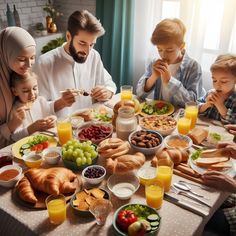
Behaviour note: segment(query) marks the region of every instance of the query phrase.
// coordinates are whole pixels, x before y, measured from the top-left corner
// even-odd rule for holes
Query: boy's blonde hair
[[[215,61],[212,65],[210,69],[212,73],[213,72],[219,70],[224,71],[230,73],[235,76],[236,76],[236,55],[230,54],[225,54],[217,57]]]
[[[184,43],[184,37],[186,32],[186,28],[182,21],[176,18],[171,19],[167,18],[158,23],[154,31],[153,32],[151,39],[151,42],[155,45],[161,44],[169,42],[174,42],[179,46]]]
[[[36,79],[37,81],[38,77],[31,69],[29,72],[30,73],[28,73],[25,75],[21,75],[15,72],[12,72],[10,80],[10,87],[11,87],[15,88],[18,83],[23,83],[32,78],[32,77]]]

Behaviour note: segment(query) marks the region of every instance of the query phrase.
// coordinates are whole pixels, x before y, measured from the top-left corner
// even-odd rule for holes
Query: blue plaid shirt
[[[225,117],[222,117],[215,106],[212,107],[207,109],[207,110],[199,115],[203,116],[216,120],[222,121],[223,123],[230,124],[236,124],[236,91],[234,91],[224,102],[225,107],[228,109]],[[213,90],[209,90],[205,96],[199,99],[200,104],[198,105],[201,105],[201,103],[205,103],[207,97],[210,92],[215,91]]]
[[[184,107],[186,102],[192,101],[196,101],[200,97],[204,96],[205,92],[203,88],[202,79],[202,73],[201,66],[194,60],[189,57],[185,51],[182,61],[175,77],[171,76],[171,78],[168,84],[165,88],[171,95],[169,102],[176,106]],[[147,79],[151,76],[152,72],[152,65],[157,60],[153,60],[148,66],[145,73],[139,80],[136,91],[138,97],[142,99],[146,98],[154,89],[154,99],[159,100],[163,100],[161,92],[161,82],[162,84],[160,77],[156,82],[154,87],[148,92],[144,92],[144,87]]]

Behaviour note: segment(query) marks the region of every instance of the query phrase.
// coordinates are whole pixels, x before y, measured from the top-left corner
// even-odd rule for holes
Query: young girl
[[[31,71],[24,76],[22,76],[14,72],[11,77],[11,86],[12,92],[16,98],[14,105],[10,114],[11,117],[15,117],[15,131],[11,136],[12,141],[16,141],[37,131],[44,131],[51,128],[55,127],[56,118],[55,114],[61,107],[56,105],[63,102],[63,98],[59,99],[54,102],[48,102],[43,96],[38,96],[39,91],[38,93],[37,75]],[[22,111],[19,114],[19,108]]]
[[[186,102],[190,101],[194,101],[205,94],[202,84],[202,72],[199,64],[188,56],[184,48],[185,46],[184,37],[186,30],[184,25],[180,20],[175,18],[176,19],[165,19],[157,25],[152,35],[151,42],[156,46],[161,58],[150,63],[144,75],[140,79],[137,86],[137,95],[142,98],[147,97],[154,89],[154,99],[159,99],[171,102],[172,104],[184,107]]]
[[[213,84],[214,89],[210,90],[204,97],[200,99],[199,112],[203,116],[211,118],[211,119],[220,120],[224,123],[229,124],[236,124],[236,91],[235,87],[236,81],[236,55],[225,54],[217,57],[216,61],[214,63],[211,67],[212,78]]]

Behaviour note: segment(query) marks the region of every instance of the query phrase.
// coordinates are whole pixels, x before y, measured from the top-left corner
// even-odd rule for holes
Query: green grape
[[[72,145],[72,140],[68,140],[70,141],[66,141],[68,142],[64,145],[67,145],[67,147],[71,145]]]
[[[87,157],[87,164],[90,165],[92,164],[92,160],[90,156],[88,159]]]
[[[93,158],[93,159],[97,156],[97,152],[96,151],[92,151],[91,154],[91,158]]]
[[[84,157],[81,158],[82,162],[82,166],[83,165],[87,163],[87,159]]]
[[[74,146],[72,145],[71,145],[67,148],[70,149],[74,150]]]
[[[73,151],[73,157],[77,157],[76,158],[78,157],[78,152],[77,151]]]
[[[91,153],[88,152],[84,152],[84,156],[88,159],[89,158],[91,158]]]
[[[76,160],[77,167],[78,165],[79,167],[82,163],[81,157],[80,159],[79,156]]]
[[[92,141],[90,140],[89,140],[85,142],[86,144],[91,145],[92,145]]]
[[[68,152],[65,150],[62,152],[63,154],[62,153],[63,159],[67,159],[68,157]]]
[[[68,154],[67,159],[70,160],[73,156],[73,150],[72,149],[68,149],[67,152]]]

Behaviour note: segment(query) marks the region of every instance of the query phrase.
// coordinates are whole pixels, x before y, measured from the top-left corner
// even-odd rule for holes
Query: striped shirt
[[[176,106],[184,107],[186,102],[192,101],[196,101],[200,97],[204,96],[205,92],[203,88],[202,77],[202,73],[201,66],[194,60],[189,57],[185,51],[185,53],[181,63],[175,77],[171,76],[171,79],[165,87],[168,93],[171,94],[169,102]],[[152,72],[152,65],[157,60],[153,60],[148,66],[145,73],[139,80],[136,91],[139,98],[144,99],[151,93],[154,91],[154,100],[163,100],[161,89],[161,85],[162,83],[160,78],[157,79],[155,85],[149,92],[144,92],[144,87],[147,79],[151,76]]]
[[[221,121],[226,124],[236,124],[236,91],[234,91],[224,102],[224,104],[227,109],[227,113],[225,117],[222,117],[215,106],[209,108],[204,112],[200,114],[199,115],[210,118],[212,119]],[[214,90],[209,90],[205,96],[199,99],[200,104],[198,105],[201,105],[201,103],[205,103],[206,101],[207,96]]]

